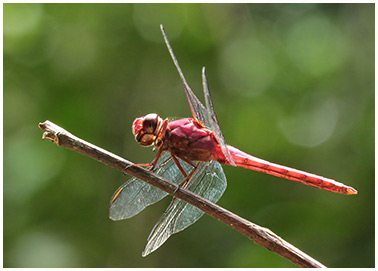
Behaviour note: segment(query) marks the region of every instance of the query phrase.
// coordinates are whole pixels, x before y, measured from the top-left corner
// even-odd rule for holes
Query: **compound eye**
[[[158,122],[159,117],[158,116],[158,115],[153,113],[145,116],[143,120],[143,131],[144,129],[145,133],[152,134],[155,132]]]

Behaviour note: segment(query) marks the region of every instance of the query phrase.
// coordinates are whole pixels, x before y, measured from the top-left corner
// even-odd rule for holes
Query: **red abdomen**
[[[320,176],[299,170],[280,165],[266,161],[243,152],[236,148],[228,145],[228,148],[237,166],[246,168],[270,174],[276,176],[288,179],[299,182],[326,190],[338,193],[347,194],[357,194],[357,191],[353,188],[331,179]]]

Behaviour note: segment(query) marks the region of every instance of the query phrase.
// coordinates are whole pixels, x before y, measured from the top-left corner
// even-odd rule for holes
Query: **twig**
[[[217,219],[225,223],[254,241],[256,243],[280,255],[298,265],[302,267],[309,267],[323,268],[327,267],[315,260],[284,240],[268,229],[257,225],[207,200],[188,190],[181,188],[176,184],[166,180],[155,174],[140,167],[131,167],[132,163],[116,155],[85,141],[73,135],[50,121],[46,121],[38,124],[43,133],[43,139],[49,139],[59,146],[65,147],[83,154],[121,171],[138,178],[191,204]]]

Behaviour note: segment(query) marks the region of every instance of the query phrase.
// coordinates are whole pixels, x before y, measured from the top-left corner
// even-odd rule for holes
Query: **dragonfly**
[[[202,70],[202,80],[206,107],[199,100],[188,85],[170,44],[162,25],[159,25],[165,42],[183,85],[193,118],[186,118],[175,120],[163,119],[154,112],[134,120],[132,130],[136,140],[141,146],[152,146],[158,150],[156,156],[150,164],[139,164],[139,166],[148,166],[149,170],[215,203],[219,200],[228,185],[221,164],[227,164],[233,166],[246,168],[266,173],[326,190],[347,195],[357,194],[357,190],[334,180],[266,161],[248,154],[232,146],[226,144],[217,120],[212,101],[206,74],[204,66]],[[147,207],[163,199],[168,193],[148,184],[135,177],[129,180],[117,189],[111,199],[109,215],[112,220],[123,220],[134,216]],[[174,197],[166,210],[153,228],[148,238],[142,256],[146,256],[157,249],[172,235],[183,230],[193,224],[205,213],[186,202]]]

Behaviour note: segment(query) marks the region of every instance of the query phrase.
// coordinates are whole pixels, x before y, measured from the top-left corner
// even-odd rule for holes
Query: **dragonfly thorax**
[[[140,145],[145,146],[149,146],[154,144],[159,134],[160,129],[163,122],[162,118],[160,118],[157,114],[153,113],[150,113],[143,117],[138,118],[133,122],[132,129],[134,135],[136,140]]]

